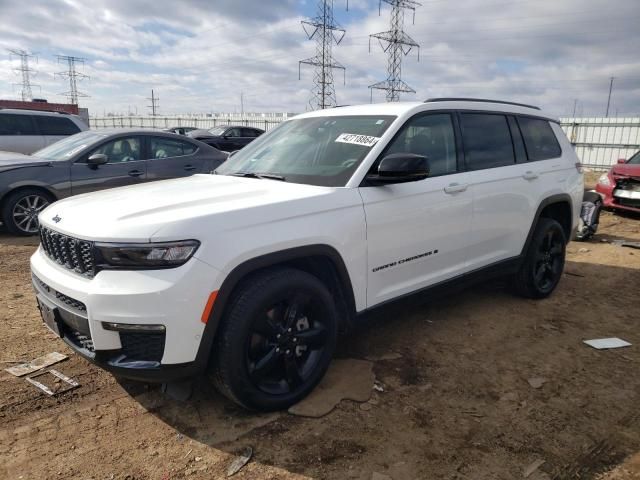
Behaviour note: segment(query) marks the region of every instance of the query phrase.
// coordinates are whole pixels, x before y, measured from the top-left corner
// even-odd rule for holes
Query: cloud
[[[299,21],[316,14],[315,1],[283,0],[183,0],[176,2],[153,0],[93,0],[30,0],[28,9],[16,0],[0,0],[0,17],[7,20],[0,35],[0,48],[22,48],[39,53],[38,77],[33,79],[51,101],[61,101],[59,93],[69,90],[63,79],[53,75],[65,67],[56,64],[55,55],[63,53],[87,57],[83,72],[92,77],[79,86],[92,96],[80,102],[94,111],[126,112],[132,105],[145,112],[152,87],[159,94],[161,113],[239,110],[242,91],[247,111],[304,111],[310,96],[313,70],[305,66],[298,81],[298,61],[315,55],[315,43],[306,39]],[[616,77],[611,109],[625,115],[640,114],[640,32],[637,28],[640,3],[623,0],[538,0],[460,0],[454,3],[442,0],[429,0],[416,10],[414,26],[410,12],[405,19],[405,31],[421,45],[419,63],[415,50],[402,63],[403,79],[418,92],[414,95],[403,95],[402,100],[418,100],[438,96],[477,96],[535,103],[558,115],[569,114],[576,98],[584,115],[604,115],[610,76]],[[345,86],[340,72],[335,71],[335,85],[339,104],[368,103],[370,96],[368,85],[386,78],[387,58],[375,41],[369,53],[369,34],[389,29],[389,8],[385,3],[379,17],[377,0],[350,0],[348,13],[340,2],[335,2],[336,20],[348,30],[342,44],[332,49],[337,60],[347,67]],[[8,57],[0,58],[0,97],[17,97],[20,92],[11,85],[19,80]],[[385,94],[376,90],[374,99],[382,101]]]

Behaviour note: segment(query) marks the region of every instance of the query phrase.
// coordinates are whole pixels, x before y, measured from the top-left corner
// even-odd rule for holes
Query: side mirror
[[[410,182],[424,179],[428,177],[429,173],[429,165],[427,157],[421,155],[410,153],[394,153],[383,157],[378,166],[378,173],[367,175],[366,180],[375,185],[379,185]]]
[[[617,163],[620,164],[624,164],[628,161],[626,159],[622,158],[621,158],[617,160]]]
[[[104,164],[108,163],[108,159],[107,155],[103,154],[95,154],[90,156],[87,160],[87,164],[91,167],[96,168],[100,165],[104,165]]]

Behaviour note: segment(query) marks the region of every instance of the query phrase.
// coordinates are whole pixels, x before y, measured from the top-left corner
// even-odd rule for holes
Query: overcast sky
[[[37,57],[34,94],[55,101],[67,101],[59,94],[68,90],[68,82],[53,75],[67,66],[55,63],[57,53],[87,58],[82,72],[91,77],[79,83],[79,89],[91,96],[79,101],[93,113],[135,111],[146,114],[152,87],[159,97],[160,113],[240,111],[240,92],[244,91],[245,111],[301,112],[307,108],[313,76],[311,67],[302,68],[302,79],[298,81],[298,60],[314,56],[314,44],[306,39],[299,21],[315,14],[315,2],[308,0],[0,0],[0,98],[20,98],[19,75],[11,69],[19,64],[6,50],[14,47],[37,53]],[[401,100],[418,100],[441,96],[472,96],[537,103],[560,117],[571,113],[576,98],[579,112],[587,116],[604,116],[610,77],[615,77],[611,113],[621,115],[640,115],[640,0],[423,0],[412,24],[412,14],[407,15],[405,31],[421,45],[419,63],[414,50],[403,61],[403,78],[418,93],[402,95]],[[375,42],[369,54],[368,34],[389,30],[389,8],[385,3],[379,17],[377,0],[350,0],[348,13],[345,0],[335,0],[336,20],[348,31],[341,45],[334,48],[334,57],[347,67],[345,86],[340,72],[335,72],[338,104],[369,103],[369,85],[386,78],[386,56]],[[384,101],[384,92],[374,91],[374,101]]]

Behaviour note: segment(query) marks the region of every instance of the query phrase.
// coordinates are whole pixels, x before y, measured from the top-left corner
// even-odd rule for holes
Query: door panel
[[[408,120],[380,157],[394,153],[412,153],[426,156],[429,162],[430,177],[424,180],[400,184],[359,188],[363,200],[367,224],[368,262],[368,306],[432,285],[465,272],[467,268],[467,251],[470,244],[472,193],[468,188],[472,172],[459,172],[454,119],[450,111],[418,115]],[[371,173],[376,173],[377,161],[372,168]]]
[[[138,137],[120,137],[104,143],[84,156],[71,166],[72,193],[75,195],[103,189],[137,184],[146,181],[147,162],[143,159],[142,150],[142,140]],[[96,153],[106,154],[110,163],[98,166],[91,166],[86,163],[87,158]]]
[[[149,158],[147,162],[147,181],[151,181],[188,176],[198,173],[202,173],[203,169],[203,159],[194,154],[198,147],[188,142],[160,137],[148,137],[149,149]]]
[[[442,281],[466,271],[468,249],[470,242],[470,230],[472,203],[472,195],[470,190],[446,193],[445,188],[452,184],[464,185],[469,182],[470,173],[459,173],[404,184],[360,188],[366,214],[368,253],[368,280],[367,299],[370,306]]]

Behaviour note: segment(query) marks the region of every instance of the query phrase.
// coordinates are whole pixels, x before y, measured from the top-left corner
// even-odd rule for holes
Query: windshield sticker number
[[[378,141],[380,137],[369,136],[357,134],[342,133],[336,138],[335,143],[345,143],[370,147],[374,146]]]

